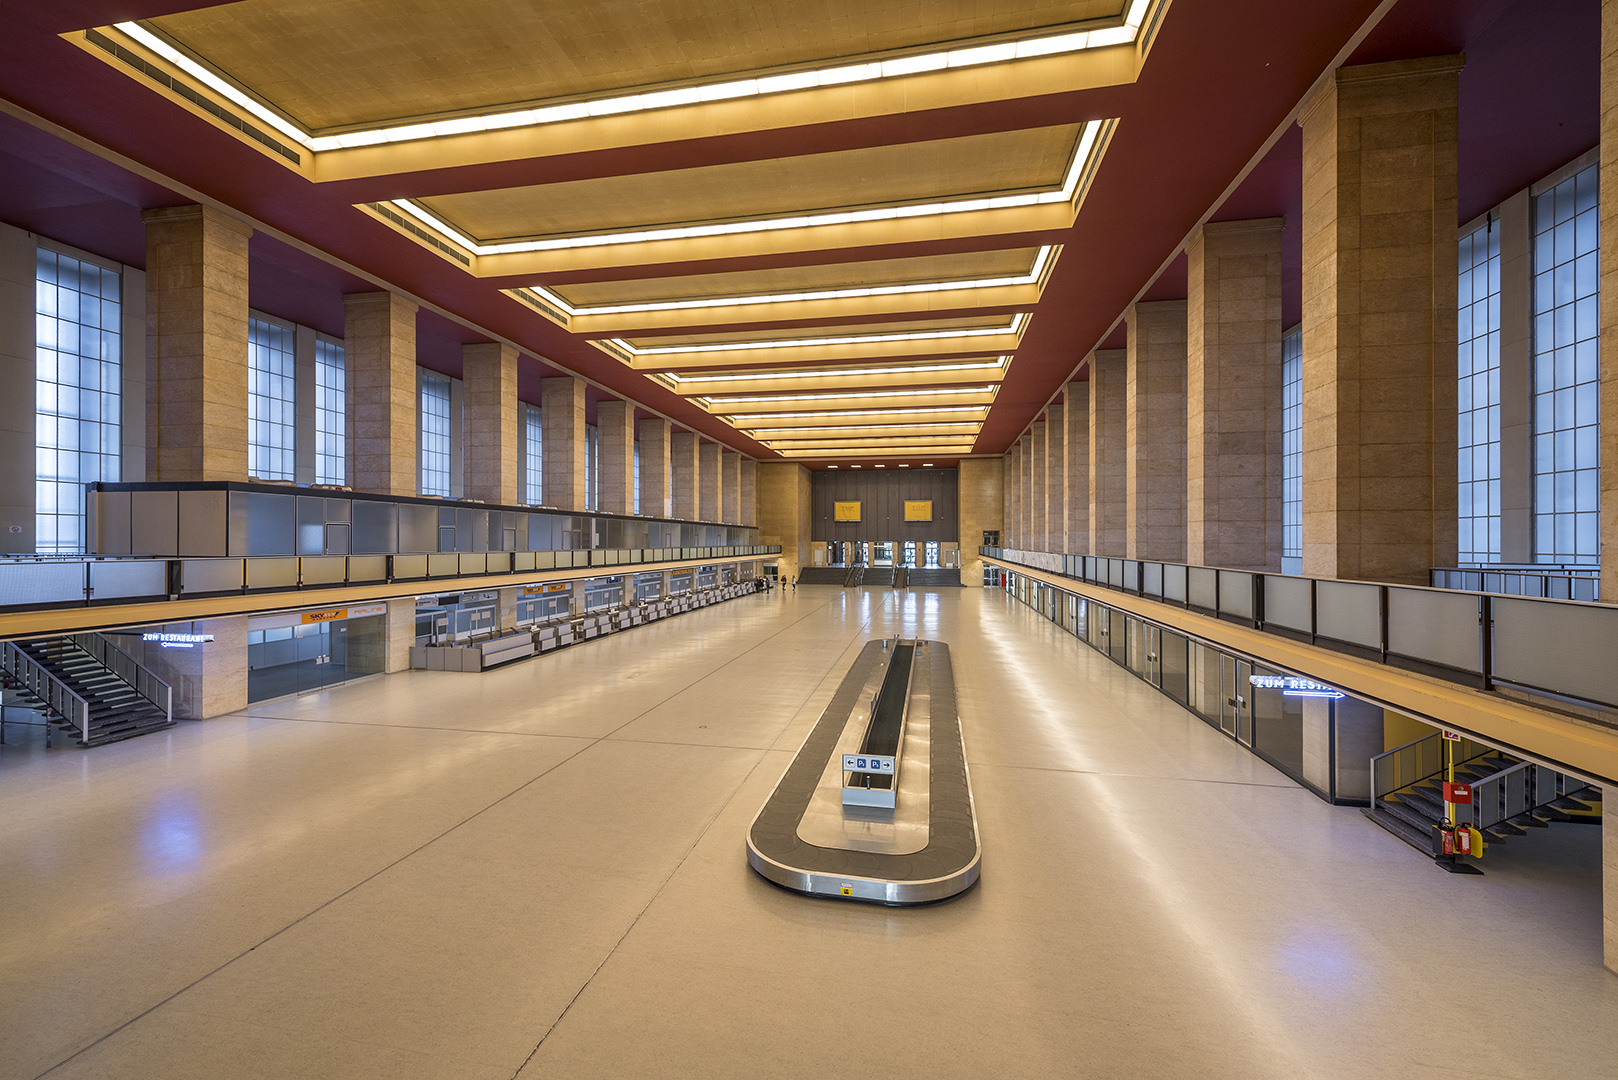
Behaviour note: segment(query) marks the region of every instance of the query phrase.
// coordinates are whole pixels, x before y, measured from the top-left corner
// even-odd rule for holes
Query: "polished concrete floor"
[[[1618,980],[1601,967],[1598,830],[1564,825],[1491,851],[1487,877],[1446,876],[1350,808],[1331,808],[1025,608],[982,589],[921,593],[806,587],[728,603],[483,675],[423,672],[371,679],[93,751],[45,750],[35,728],[0,749],[0,1078],[127,1078],[896,1077],[1374,1077],[1464,1074],[1471,1077],[1605,1076],[1618,1056]],[[951,643],[985,853],[981,884],[953,902],[904,911],[801,897],[770,886],[746,867],[743,833],[864,640],[897,632]]]

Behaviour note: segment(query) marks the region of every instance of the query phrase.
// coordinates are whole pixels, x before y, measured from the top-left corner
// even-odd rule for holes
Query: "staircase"
[[[894,586],[894,569],[890,567],[874,567],[865,570],[862,580],[858,584],[869,586]]]
[[[913,588],[918,587],[934,588],[939,587],[961,587],[960,571],[955,569],[946,569],[934,568],[928,569],[914,568],[908,570],[908,585]]]
[[[843,581],[844,587],[856,587],[862,584],[866,568],[862,565],[855,565],[849,568]]]
[[[84,634],[5,644],[3,670],[7,688],[21,691],[30,706],[38,708],[49,722],[69,731],[83,747],[99,746],[173,726],[170,687],[99,634]]]
[[[1527,835],[1529,830],[1567,822],[1601,822],[1601,791],[1584,781],[1464,738],[1456,746],[1455,779],[1473,786],[1473,803],[1458,808],[1458,817],[1479,830],[1488,845]],[[1373,758],[1373,804],[1363,812],[1375,822],[1426,855],[1437,857],[1439,850],[1439,824],[1444,820],[1442,739],[1437,733]],[[1412,771],[1425,774],[1410,781]]]
[[[843,585],[848,570],[842,567],[809,567],[803,569],[798,576],[798,584],[803,585]]]

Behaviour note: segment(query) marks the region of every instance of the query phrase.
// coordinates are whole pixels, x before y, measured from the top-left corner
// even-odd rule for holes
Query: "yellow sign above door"
[[[904,506],[904,520],[908,522],[929,522],[933,521],[932,501],[905,501]]]
[[[838,522],[861,522],[861,502],[857,501],[849,502],[836,502],[834,509],[834,520]]]

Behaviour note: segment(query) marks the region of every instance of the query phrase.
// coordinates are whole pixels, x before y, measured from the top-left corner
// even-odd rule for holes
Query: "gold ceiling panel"
[[[437,217],[482,243],[550,235],[574,235],[697,222],[797,215],[815,211],[1060,186],[1083,126],[1062,125],[809,155],[420,198],[414,200]]]
[[[862,437],[893,437],[914,436],[920,438],[939,436],[975,437],[981,429],[981,422],[941,424],[842,425],[830,423],[812,428],[770,428],[748,429],[744,433],[774,448],[786,448],[795,442]]]
[[[937,319],[874,322],[854,324],[776,327],[764,332],[756,329],[720,333],[688,334],[626,338],[629,344],[639,349],[661,349],[685,346],[697,347],[724,344],[840,337],[922,333],[946,330],[973,330],[1006,326],[1008,316],[997,314]]]
[[[727,417],[822,410],[892,409],[897,408],[925,410],[930,407],[951,406],[988,406],[993,402],[997,389],[995,385],[982,384],[975,386],[887,391],[833,391],[795,394],[742,395],[694,399],[711,413]]]
[[[677,393],[691,396],[728,393],[821,390],[839,387],[869,388],[979,383],[1002,380],[1009,364],[1000,357],[969,357],[945,362],[916,362],[858,366],[832,365],[794,369],[739,372],[725,371],[687,376],[673,376]]]
[[[454,4],[383,0],[247,0],[148,20],[148,24],[242,83],[253,93],[313,131],[716,76],[759,68],[794,65],[1122,15],[1123,0],[892,0],[881,5],[755,0],[595,0],[588,4],[537,4],[529,0],[462,0]]]
[[[700,275],[576,283],[546,286],[574,306],[596,306],[821,290],[865,286],[985,278],[1026,274],[1032,265],[1038,248],[1027,247],[1004,250],[953,253],[917,258],[860,261]]]
[[[725,418],[734,426],[743,431],[766,427],[772,430],[792,428],[816,430],[834,426],[893,424],[903,426],[942,423],[970,423],[981,426],[989,408],[985,405],[943,407],[935,405],[910,408],[888,405],[865,406],[857,408],[833,409],[819,406],[788,412],[763,413],[738,411]]]

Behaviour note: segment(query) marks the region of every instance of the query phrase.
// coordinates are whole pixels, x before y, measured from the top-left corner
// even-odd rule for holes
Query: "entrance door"
[[[1251,746],[1253,726],[1252,720],[1251,663],[1221,654],[1221,690],[1222,706],[1220,727],[1228,734],[1232,735],[1245,745]]]
[[[872,556],[872,566],[894,566],[894,544],[890,542],[874,542]]]
[[[924,567],[929,568],[940,568],[940,543],[935,541],[924,542]]]
[[[870,565],[870,543],[866,541],[854,542],[854,563],[861,565]]]
[[[917,559],[917,544],[913,541],[905,541],[900,544],[901,558],[900,565],[913,568],[918,566]]]

